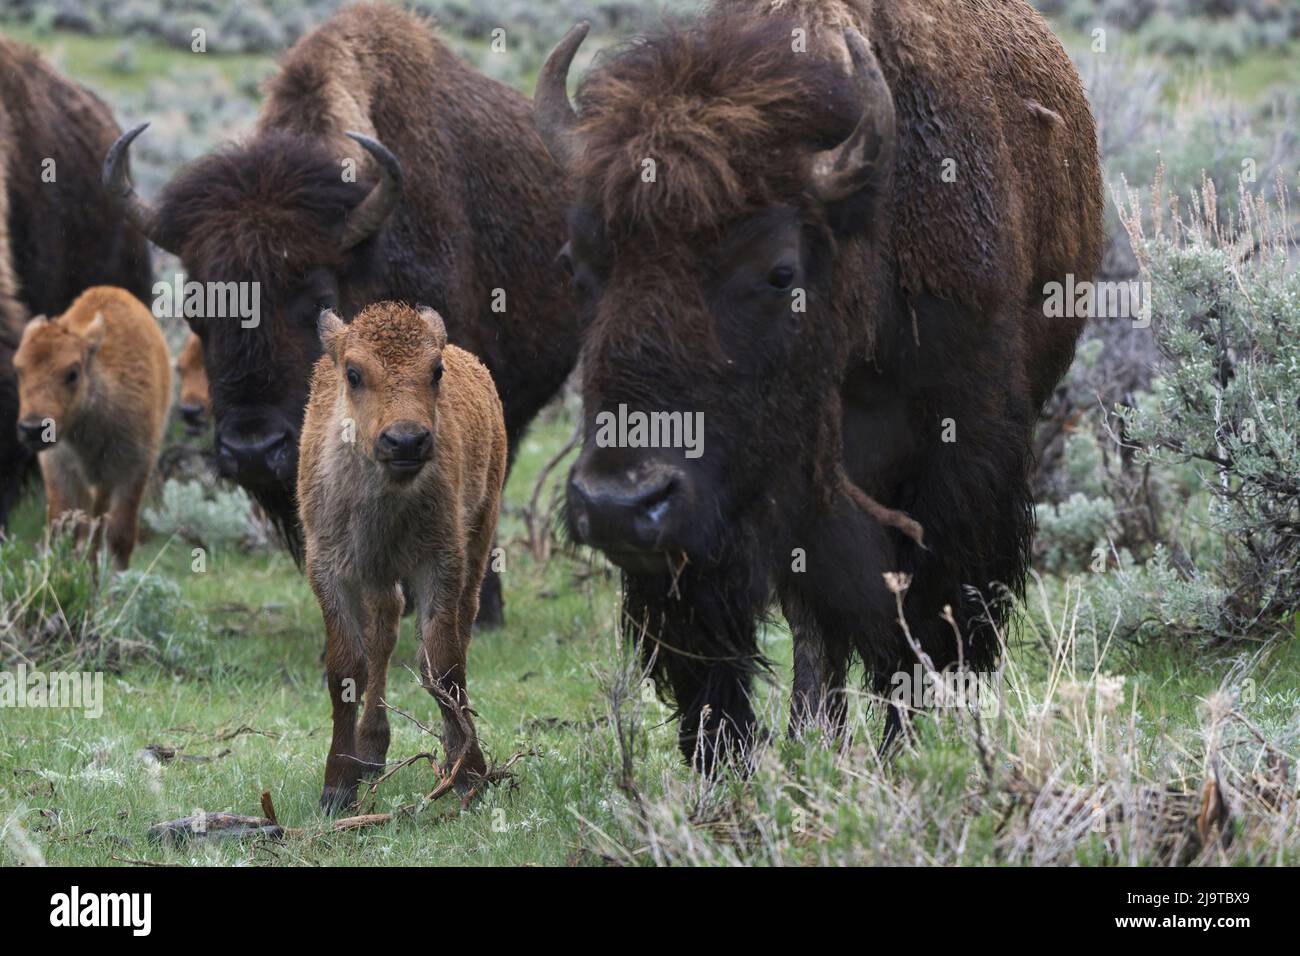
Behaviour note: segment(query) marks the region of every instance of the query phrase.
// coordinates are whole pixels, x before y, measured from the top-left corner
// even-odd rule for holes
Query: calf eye
[[[74,366],[68,370],[65,376],[65,381],[68,386],[72,386],[75,385],[79,377],[79,368]]]
[[[433,381],[435,385],[442,379],[444,372],[444,366],[441,362],[433,369]]]
[[[360,374],[355,368],[349,367],[346,372],[346,378],[350,387],[354,389],[358,388],[361,384],[361,378]]]
[[[794,281],[795,275],[795,271],[793,267],[789,266],[779,266],[772,269],[768,276],[768,283],[775,289],[783,291],[790,289]]]

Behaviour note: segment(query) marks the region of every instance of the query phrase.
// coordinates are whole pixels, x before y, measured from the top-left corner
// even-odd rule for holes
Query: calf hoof
[[[482,780],[486,776],[488,768],[484,757],[476,743],[471,746],[463,761],[459,772],[454,782],[454,786],[459,796],[466,796],[482,786]]]
[[[327,813],[333,815],[343,810],[355,808],[357,797],[357,786],[354,784],[349,786],[337,786],[325,785],[320,800],[321,809]]]

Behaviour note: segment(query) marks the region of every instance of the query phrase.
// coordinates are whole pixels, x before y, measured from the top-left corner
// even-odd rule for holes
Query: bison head
[[[14,359],[14,366],[18,376],[19,400],[18,432],[20,440],[37,451],[55,442],[59,436],[75,429],[88,391],[90,366],[102,342],[105,331],[105,319],[98,312],[89,324],[81,329],[73,328],[65,317],[51,320],[39,315],[27,324]]]
[[[297,544],[293,499],[299,435],[312,367],[321,354],[316,322],[323,309],[359,310],[368,298],[367,281],[377,272],[381,254],[374,238],[402,198],[403,174],[397,159],[382,144],[358,133],[347,134],[365,150],[358,155],[351,144],[274,130],[265,130],[247,144],[207,156],[180,173],[165,189],[156,208],[139,198],[127,180],[126,157],[131,143],[146,126],[125,133],[109,151],[104,167],[104,183],[128,217],[152,242],[180,257],[185,269],[183,314],[200,341],[209,387],[218,468],[250,492],[281,526],[292,548]],[[371,156],[378,174],[371,183],[348,173],[362,157]],[[221,308],[235,301],[243,308]]]
[[[663,571],[684,556],[698,567],[724,563],[741,530],[762,526],[777,499],[830,487],[840,458],[838,389],[848,363],[869,349],[871,302],[846,301],[840,287],[885,287],[860,278],[875,275],[887,227],[878,199],[888,186],[894,140],[892,96],[868,43],[854,31],[823,57],[797,50],[792,23],[721,18],[635,44],[611,57],[582,83],[576,113],[565,92],[567,72],[587,26],[577,26],[553,52],[540,77],[536,105],[539,129],[552,154],[573,174],[578,201],[570,215],[570,241],[561,254],[583,301],[585,327],[582,360],[586,430],[584,448],[569,477],[566,506],[570,533],[632,572]],[[662,447],[675,415],[703,424],[703,441],[693,449]],[[600,430],[617,420],[618,435]]]
[[[356,431],[352,438],[360,452],[379,467],[391,482],[401,485],[415,477],[433,457],[437,402],[444,370],[443,353],[448,339],[444,323],[437,311],[384,302],[368,307],[348,326],[330,310],[320,316],[320,339],[332,363],[332,373],[342,409]]]

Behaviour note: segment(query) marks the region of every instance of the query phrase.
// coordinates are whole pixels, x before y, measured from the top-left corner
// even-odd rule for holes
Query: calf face
[[[21,440],[30,447],[38,449],[57,441],[59,435],[75,428],[80,408],[88,394],[88,370],[102,341],[105,325],[102,315],[97,315],[80,334],[62,323],[39,316],[31,320],[25,328],[14,362],[19,384],[19,402],[18,433]]]
[[[345,325],[333,311],[323,312],[320,321],[322,341],[332,358],[354,440],[366,456],[392,481],[400,483],[413,479],[434,456],[437,399],[444,370],[443,353],[447,339],[443,319],[432,309],[421,309],[418,314],[424,321],[423,334],[413,338],[408,329],[368,326],[364,332]]]
[[[192,333],[187,338],[177,358],[176,369],[180,383],[178,410],[189,434],[194,435],[201,434],[207,424],[210,412],[210,401],[208,380],[203,363],[202,344],[198,336]]]

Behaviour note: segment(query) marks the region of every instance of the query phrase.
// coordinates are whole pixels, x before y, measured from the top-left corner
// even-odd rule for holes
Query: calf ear
[[[102,343],[106,329],[106,324],[102,312],[97,312],[91,322],[82,333],[82,338],[86,342],[90,356],[96,354]]]
[[[48,316],[42,314],[31,317],[24,327],[21,338],[25,339],[37,329],[49,322]]]
[[[444,349],[448,340],[444,322],[441,316],[436,310],[426,307],[418,308],[418,313],[424,320],[435,337],[437,349]]]
[[[319,314],[317,324],[318,332],[323,349],[336,363],[338,360],[338,347],[341,335],[346,329],[345,324],[336,313],[329,309],[325,309]]]

